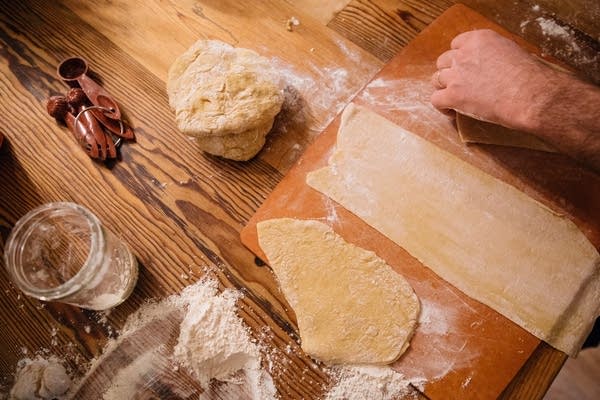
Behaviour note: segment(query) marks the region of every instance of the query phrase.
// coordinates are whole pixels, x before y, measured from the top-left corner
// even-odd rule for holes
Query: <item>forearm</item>
[[[438,57],[436,64],[438,70],[432,78],[436,90],[431,97],[432,104],[439,109],[453,109],[461,113],[510,128],[533,133],[561,152],[565,153],[600,172],[600,88],[579,80],[572,75],[559,71],[544,64],[513,42],[490,30],[477,30],[460,34],[453,39],[450,49]]]
[[[600,173],[600,88],[579,80],[571,75],[559,72],[553,72],[548,78],[549,84],[546,91],[533,111],[531,120],[526,129],[557,149],[586,164]]]

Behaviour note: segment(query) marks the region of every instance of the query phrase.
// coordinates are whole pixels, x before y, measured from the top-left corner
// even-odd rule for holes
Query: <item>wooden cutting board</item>
[[[243,243],[261,258],[265,258],[257,243],[256,223],[262,220],[281,217],[322,220],[328,223],[349,242],[375,252],[409,280],[422,302],[420,322],[408,352],[393,366],[408,377],[423,383],[418,386],[431,399],[497,398],[534,351],[539,340],[490,308],[468,297],[444,281],[402,249],[336,203],[306,185],[306,174],[325,165],[335,143],[339,122],[339,115],[313,143],[267,199],[241,233]],[[553,209],[570,217],[596,246],[600,248],[600,178],[563,155],[489,145],[465,145],[460,140],[452,120],[435,110],[429,103],[429,96],[434,89],[429,80],[435,69],[435,59],[448,48],[453,37],[461,32],[487,27],[510,37],[509,33],[465,6],[456,5],[445,12],[387,64],[353,101],[369,108],[408,130],[421,136],[490,174],[509,183]],[[538,53],[534,46],[512,37],[528,50]]]

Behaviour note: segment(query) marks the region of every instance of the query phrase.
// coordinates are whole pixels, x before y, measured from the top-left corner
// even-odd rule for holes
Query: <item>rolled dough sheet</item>
[[[264,221],[257,224],[259,243],[276,275],[283,293],[296,314],[301,340],[301,347],[308,354],[327,363],[388,364],[398,359],[408,346],[415,327],[420,309],[419,301],[410,284],[374,253],[348,243],[328,226],[317,221],[284,218]]]
[[[511,129],[488,122],[478,120],[474,118],[458,113],[456,116],[457,128],[462,141],[466,143],[478,143],[517,147],[525,148],[550,152],[557,152],[554,148],[535,136],[531,134]]]
[[[336,201],[402,247],[444,279],[471,297],[491,307],[549,344],[571,355],[576,355],[600,310],[600,254],[570,219],[561,217],[515,188],[491,176],[372,112],[351,103],[343,113],[335,150],[327,167],[308,173],[307,183]]]

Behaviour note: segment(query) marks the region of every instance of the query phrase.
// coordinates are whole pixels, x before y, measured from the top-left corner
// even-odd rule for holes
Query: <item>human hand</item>
[[[537,60],[514,42],[490,30],[478,30],[458,34],[451,43],[451,49],[439,56],[436,64],[438,69],[431,79],[437,90],[431,95],[431,103],[440,110],[452,109],[467,115],[515,129],[526,130],[535,130],[538,116],[544,105],[544,96],[548,93],[554,71]]]

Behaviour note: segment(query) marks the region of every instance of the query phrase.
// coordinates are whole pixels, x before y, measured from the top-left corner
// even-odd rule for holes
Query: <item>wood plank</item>
[[[600,2],[593,0],[572,0],[568,1],[558,0],[521,0],[514,5],[530,9],[533,11],[538,10],[547,16],[555,17],[574,28],[585,33],[592,38],[596,40],[600,40],[600,26],[598,23],[600,16]],[[492,7],[496,2],[488,0],[465,0],[465,1],[474,3],[469,6],[475,6],[477,2]],[[503,14],[507,12],[499,9],[497,11],[498,15]],[[517,12],[525,12],[524,8],[520,8]]]
[[[302,0],[298,1],[294,0],[287,0],[285,1],[294,6],[297,10],[301,11],[307,15],[309,15],[323,25],[327,25],[335,16],[338,13],[346,7],[350,0],[330,0],[326,1],[320,0]]]
[[[600,382],[597,380],[600,375],[600,347],[583,349],[576,359],[568,359],[546,394],[544,400],[595,400],[600,398]]]
[[[499,398],[503,400],[512,399],[539,399],[543,397],[552,382],[556,376],[558,371],[555,365],[562,365],[568,357],[564,353],[558,352],[542,341],[532,356],[523,367],[515,379],[508,385]]]
[[[422,29],[428,25],[453,3],[448,0],[440,0],[425,2],[414,0],[353,0],[329,22],[328,26],[371,53],[376,55],[380,60],[387,62],[402,48],[412,40]]]

